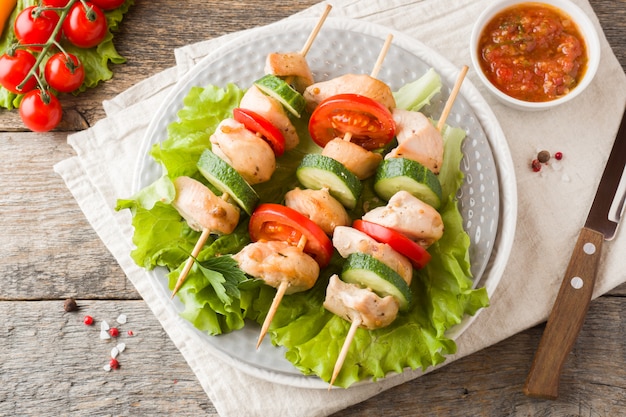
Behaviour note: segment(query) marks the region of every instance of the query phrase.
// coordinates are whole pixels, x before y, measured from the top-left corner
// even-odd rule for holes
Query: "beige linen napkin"
[[[594,13],[586,0],[575,0],[592,19],[601,34],[602,59],[596,79],[585,92],[570,104],[543,113],[524,113],[501,106],[482,87],[471,70],[468,78],[480,89],[496,115],[507,138],[518,183],[518,212],[516,237],[507,267],[492,299],[492,306],[482,312],[467,331],[458,340],[458,352],[447,363],[505,339],[546,319],[557,291],[578,233],[583,223],[616,133],[626,101],[626,77],[603,35]],[[118,198],[131,196],[134,166],[144,133],[154,112],[180,76],[212,49],[239,34],[229,35],[176,50],[177,66],[147,79],[112,100],[103,103],[107,117],[88,130],[69,136],[68,141],[78,155],[56,164],[55,170],[61,175],[89,221],[184,356],[221,416],[324,416],[364,400],[391,387],[421,375],[419,371],[406,373],[375,383],[330,391],[298,388],[268,383],[245,374],[223,360],[200,348],[199,336],[183,332],[182,320],[171,306],[159,301],[159,296],[143,270],[130,259],[132,229],[128,212],[116,213],[113,209]],[[468,44],[472,24],[490,0],[338,0],[333,2],[332,16],[359,19],[388,26],[418,39],[460,67],[470,62]],[[619,232],[615,240],[605,246],[595,297],[626,281],[626,272],[618,264],[618,254],[626,252],[626,231]],[[532,172],[528,165],[539,148],[563,152],[564,157],[557,169],[544,169],[542,174]],[[320,3],[298,15],[317,18],[325,5]],[[414,413],[421,414],[418,403]]]

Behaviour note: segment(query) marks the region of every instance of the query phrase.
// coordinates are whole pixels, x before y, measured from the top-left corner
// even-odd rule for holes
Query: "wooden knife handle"
[[[526,396],[547,399],[556,399],[558,395],[558,389],[560,376],[563,365],[573,346],[581,329],[591,300],[604,238],[603,234],[587,228],[583,228],[580,233],[564,277],[541,339],[523,390]]]

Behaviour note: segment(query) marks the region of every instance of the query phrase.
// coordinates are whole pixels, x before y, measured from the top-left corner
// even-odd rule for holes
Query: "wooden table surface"
[[[74,154],[66,142],[67,132],[85,129],[104,117],[101,103],[145,78],[174,65],[173,49],[194,42],[275,21],[314,4],[317,0],[300,0],[288,2],[203,0],[161,0],[156,2],[136,0],[115,38],[116,48],[129,62],[114,67],[115,79],[77,97],[64,97],[67,111],[60,131],[39,135],[23,130],[17,113],[0,110],[0,317],[0,415],[214,415],[218,414],[183,358],[84,217],[60,177],[51,170],[54,164]],[[410,416],[419,408],[423,415],[456,416],[626,416],[626,284],[593,302],[583,329],[564,369],[558,401],[531,400],[522,394],[522,387],[544,326],[535,327],[430,374],[340,412],[338,416]],[[626,67],[626,0],[590,0],[622,67]],[[99,329],[81,324],[85,314],[113,323],[121,312],[129,318],[122,331],[133,330],[135,337],[122,336],[129,348],[119,357],[124,366],[117,372],[106,373],[101,367],[107,363],[112,344],[103,343],[98,337]],[[76,297],[81,311],[67,314],[62,307],[67,297]]]

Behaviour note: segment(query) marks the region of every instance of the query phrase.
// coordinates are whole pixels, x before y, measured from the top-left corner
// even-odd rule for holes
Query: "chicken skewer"
[[[184,282],[193,265],[194,260],[195,260],[206,242],[212,231],[208,228],[203,228],[202,233],[195,245],[183,269],[180,274],[178,279],[172,292],[171,298],[174,297]],[[299,54],[304,59],[327,17],[332,7],[331,5],[327,5],[324,11]],[[222,198],[226,203],[229,198],[228,194],[223,194]],[[247,178],[245,179],[249,181],[251,179]],[[260,180],[256,180],[255,182],[260,182]],[[293,133],[295,134],[295,129]]]
[[[335,277],[329,285],[325,307],[351,322],[348,332],[336,361],[330,381],[329,390],[331,389],[342,368],[353,340],[359,327],[363,326],[363,313],[364,303],[360,304],[354,301],[357,297],[356,293],[365,289],[351,288],[347,285],[340,289],[337,285],[339,278]],[[427,247],[440,237],[443,232],[443,224],[438,213],[429,206],[416,199],[409,204],[401,204],[408,208],[418,203],[415,212],[412,216],[406,216],[413,218],[420,217],[426,219],[433,219],[431,224],[428,220],[421,228],[430,232],[423,236],[411,236],[418,239],[420,244]],[[457,80],[445,107],[437,129],[440,132],[450,111],[467,71],[467,66],[464,66]],[[382,208],[370,213],[369,217],[382,222],[389,218],[389,208]],[[352,297],[341,297],[331,293],[332,288],[332,292],[341,291],[354,293]],[[378,325],[374,328],[383,327],[395,319],[395,314],[387,314],[389,322]],[[381,308],[381,303],[370,302],[369,306],[375,310]],[[411,197],[407,193],[397,196],[399,200]],[[405,217],[393,215],[392,217],[398,220]],[[404,233],[411,232],[412,228],[405,228]],[[351,135],[346,134],[348,141]]]
[[[329,387],[328,389],[330,390],[342,367],[357,330],[362,324],[361,315],[356,314],[351,317],[351,324],[335,364]],[[391,45],[393,39],[393,35],[389,34],[386,39],[372,71],[369,75],[373,78],[377,78],[379,72],[382,67],[383,62]],[[352,135],[350,132],[346,132],[343,138],[344,141],[350,142]]]

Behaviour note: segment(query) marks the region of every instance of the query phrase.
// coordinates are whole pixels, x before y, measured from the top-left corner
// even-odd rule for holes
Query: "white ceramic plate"
[[[459,198],[465,228],[471,239],[470,255],[475,286],[484,286],[491,297],[502,274],[511,249],[516,219],[516,189],[513,167],[505,138],[490,108],[469,81],[465,80],[448,120],[449,125],[463,128],[467,134],[463,149],[462,169],[466,177]],[[420,77],[432,66],[441,76],[444,86],[442,94],[423,112],[438,116],[460,70],[438,54],[416,40],[387,28],[359,21],[328,18],[306,57],[317,81],[349,73],[370,73],[388,34],[392,33],[394,37],[378,77],[390,85],[393,90]],[[221,86],[231,82],[245,88],[262,75],[266,54],[277,51],[297,51],[301,49],[316,23],[316,19],[292,19],[246,32],[209,54],[180,80],[158,110],[148,128],[137,164],[134,184],[136,191],[150,184],[162,175],[161,167],[147,154],[151,146],[166,139],[168,125],[177,120],[177,113],[191,87],[211,84]],[[212,337],[201,333],[184,320],[185,330],[226,361],[246,373],[273,382],[308,388],[327,388],[327,384],[316,377],[302,375],[284,356],[283,349],[273,347],[267,337],[259,350],[254,349],[259,328],[251,325],[227,335]],[[151,271],[151,282],[165,306],[175,306],[168,309],[173,315],[184,308],[179,302],[170,300],[165,270]],[[467,317],[447,333],[454,340],[470,326],[475,317]]]

